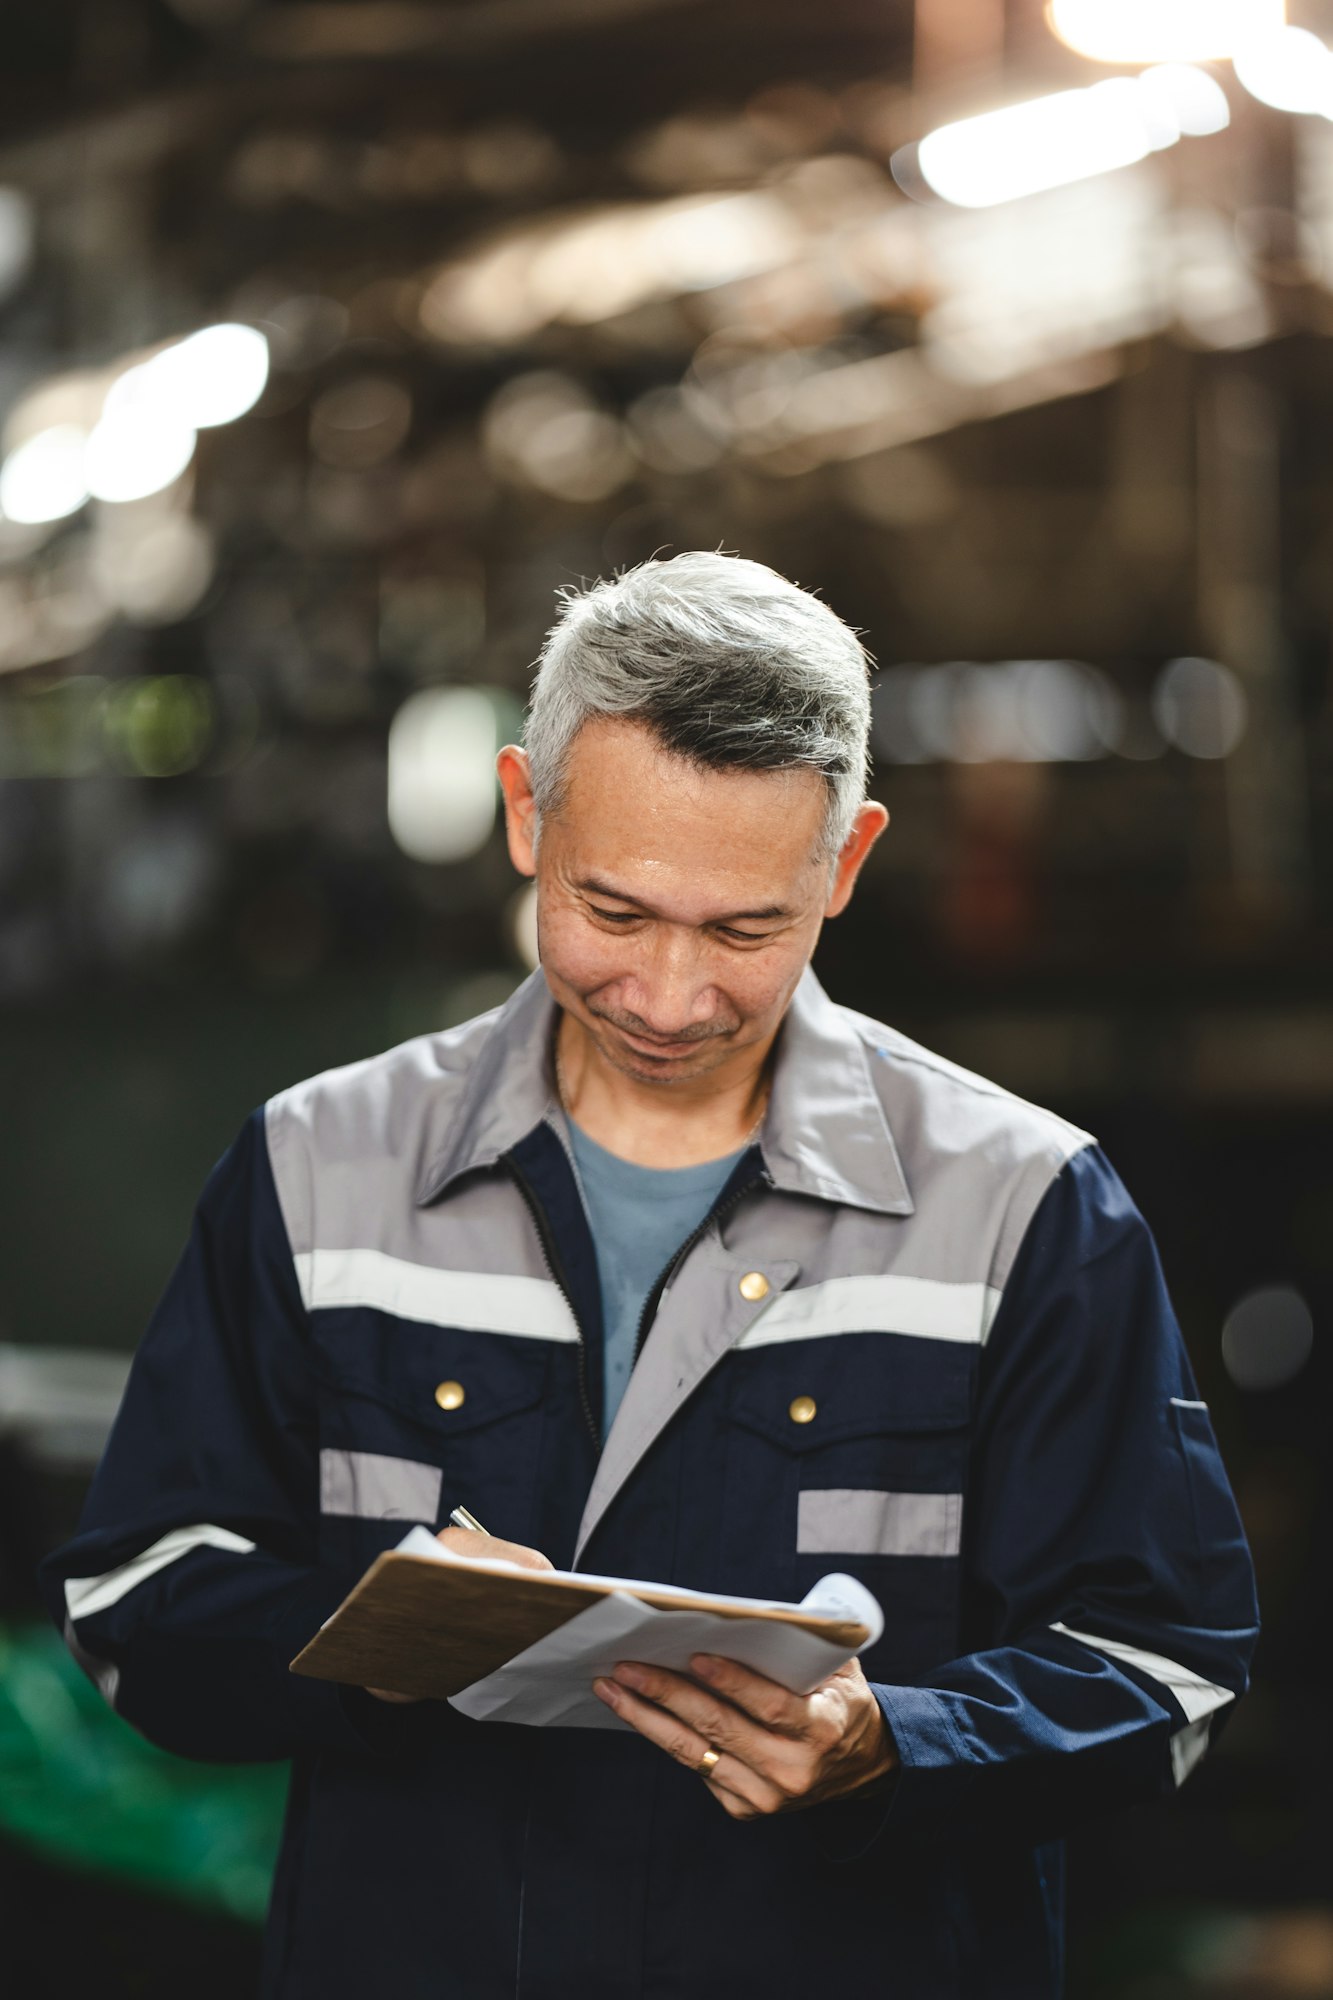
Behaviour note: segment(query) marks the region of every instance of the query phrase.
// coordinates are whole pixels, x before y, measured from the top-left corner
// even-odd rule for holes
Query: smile
[[[678,1060],[693,1053],[704,1044],[698,1039],[671,1042],[655,1040],[634,1034],[618,1026],[615,1031],[624,1041],[638,1053],[664,1060]]]

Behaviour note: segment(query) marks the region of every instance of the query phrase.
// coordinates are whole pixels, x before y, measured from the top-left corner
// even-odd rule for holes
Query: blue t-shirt
[[[654,1169],[628,1162],[599,1146],[567,1116],[566,1121],[597,1256],[602,1302],[604,1337],[603,1390],[603,1438],[607,1433],[624,1394],[634,1362],[638,1324],[651,1289],[673,1256],[705,1218],[745,1149],[721,1159],[679,1169]]]

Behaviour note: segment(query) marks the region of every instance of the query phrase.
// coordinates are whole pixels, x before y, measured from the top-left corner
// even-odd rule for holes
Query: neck
[[[676,1085],[642,1081],[618,1071],[604,1059],[591,1037],[568,1012],[562,1012],[556,1038],[557,1070],[565,1110],[594,1141],[624,1160],[649,1167],[691,1166],[738,1151],[755,1135],[768,1101],[773,1036],[735,1068]]]

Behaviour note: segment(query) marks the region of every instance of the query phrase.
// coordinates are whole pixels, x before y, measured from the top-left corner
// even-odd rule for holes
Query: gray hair
[[[667,560],[652,560],[585,589],[563,589],[561,611],[538,660],[525,733],[538,818],[559,811],[564,795],[570,747],[583,723],[600,716],[642,722],[670,752],[706,768],[767,770],[807,767],[823,775],[829,792],[819,851],[830,863],[848,837],[865,794],[869,765],[869,656],[855,632],[814,596],[758,562],[718,553],[688,552]]]

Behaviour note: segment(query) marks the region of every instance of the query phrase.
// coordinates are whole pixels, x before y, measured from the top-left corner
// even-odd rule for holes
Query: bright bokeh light
[[[535,883],[527,883],[512,899],[508,909],[509,927],[518,955],[529,971],[534,970],[540,962],[537,917],[537,892]]]
[[[108,393],[105,414],[144,413],[192,430],[230,423],[249,411],[260,398],[269,376],[268,342],[259,330],[242,324],[222,324],[204,329],[164,348],[120,377]]]
[[[45,378],[19,397],[6,414],[0,435],[6,453],[11,453],[40,434],[61,426],[71,426],[87,437],[102,413],[106,392],[105,371],[85,369],[66,372]]]
[[[1103,756],[1120,744],[1124,708],[1118,692],[1104,674],[1084,663],[1058,660],[1026,660],[981,664],[958,662],[929,666],[896,668],[878,677],[872,695],[872,741],[875,754],[892,763],[1084,762]]]
[[[178,776],[197,767],[207,753],[215,727],[215,701],[208,683],[196,675],[147,676],[114,686],[106,705],[104,727],[108,747],[123,768],[139,776],[154,778]]]
[[[1314,1333],[1313,1318],[1306,1300],[1292,1286],[1271,1284],[1244,1295],[1230,1310],[1223,1325],[1221,1344],[1224,1364],[1233,1381],[1244,1390],[1267,1390],[1283,1386],[1300,1372],[1312,1353]]]
[[[1235,75],[1250,94],[1272,108],[1295,114],[1322,114],[1333,119],[1333,53],[1313,32],[1293,26],[1254,38],[1237,49],[1234,59]]]
[[[1248,718],[1248,707],[1243,687],[1233,671],[1220,663],[1200,657],[1182,657],[1168,662],[1154,686],[1151,699],[1152,716],[1164,739],[1188,755],[1205,761],[1228,757],[1243,738]]]
[[[687,197],[648,204],[623,204],[545,220],[482,246],[439,271],[419,306],[424,326],[433,336],[450,341],[519,340],[555,320],[587,326],[674,293],[701,291],[749,277],[783,264],[796,252],[801,236],[779,202],[766,192]]]
[[[214,571],[213,540],[204,524],[173,508],[149,526],[136,515],[108,517],[126,522],[124,528],[96,535],[90,565],[93,583],[103,603],[142,625],[168,624],[187,616],[196,607],[209,587]]]
[[[1228,58],[1244,40],[1259,32],[1281,26],[1285,19],[1285,0],[1048,0],[1046,18],[1055,35],[1079,54],[1107,63],[1198,62]]]
[[[506,476],[561,499],[587,503],[604,499],[630,476],[634,464],[622,425],[612,414],[597,407],[579,383],[555,371],[543,370],[515,377],[498,392],[486,410],[482,425],[483,446],[491,463]]]
[[[480,851],[495,824],[497,787],[494,766],[498,737],[496,707],[484,691],[472,688],[431,688],[410,696],[394,716],[388,741],[388,822],[397,846],[414,859],[432,863],[459,862]]]
[[[1169,146],[1182,136],[1210,136],[1225,129],[1230,121],[1230,110],[1225,93],[1215,79],[1199,67],[1185,63],[1165,62],[1146,69],[1137,79],[1138,92],[1149,120],[1156,119],[1164,137],[1160,143]]]
[[[105,415],[87,441],[86,464],[88,490],[95,499],[121,504],[142,499],[170,487],[189,466],[196,444],[195,432],[172,416],[126,407]]]
[[[1085,762],[1100,756],[1116,746],[1120,737],[1122,705],[1117,690],[1104,674],[1082,663],[1054,660],[1019,661],[1013,669],[1019,692],[1019,718],[1028,757],[1035,761]]]
[[[1083,89],[1057,93],[941,127],[924,138],[916,151],[920,176],[938,197],[964,208],[986,208],[1132,165],[1188,135],[1220,131],[1230,120],[1225,94],[1206,73],[1178,63],[1148,70],[1139,78],[1112,78]]]
[[[0,298],[7,297],[20,283],[30,267],[35,239],[35,230],[32,206],[27,196],[15,188],[0,188]]]
[[[9,454],[0,473],[0,512],[11,521],[24,524],[43,524],[64,518],[78,510],[90,498],[86,462],[87,437],[77,425],[59,424],[40,432]]]

